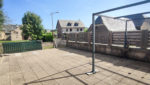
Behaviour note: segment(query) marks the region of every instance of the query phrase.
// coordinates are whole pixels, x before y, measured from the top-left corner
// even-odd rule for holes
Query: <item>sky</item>
[[[9,24],[16,24],[21,25],[22,23],[22,18],[27,11],[31,11],[31,12],[35,13],[41,17],[42,21],[42,25],[43,25],[45,29],[52,29],[52,23],[50,14],[53,12],[55,12],[59,11],[60,12],[56,14],[55,13],[53,17],[54,23],[54,28],[56,27],[57,21],[58,20],[81,20],[87,28],[88,27],[89,27],[92,22],[92,13],[93,13],[105,10],[116,7],[141,1],[144,1],[142,0],[3,0],[4,5],[3,8],[5,15],[7,15],[11,21]],[[104,15],[116,17],[114,16],[120,16],[132,14],[144,12],[150,11],[150,3],[148,3],[142,5],[124,9],[112,12],[105,14]]]

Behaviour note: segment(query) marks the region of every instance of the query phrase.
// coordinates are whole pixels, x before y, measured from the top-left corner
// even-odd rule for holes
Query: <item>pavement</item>
[[[143,62],[124,58],[101,54],[96,53],[95,67],[98,72],[94,74],[90,75],[85,74],[91,71],[91,52],[89,52],[68,48],[51,48],[53,49],[40,50],[27,52],[8,54],[4,54],[4,55],[0,60],[0,85],[150,85],[150,63]]]

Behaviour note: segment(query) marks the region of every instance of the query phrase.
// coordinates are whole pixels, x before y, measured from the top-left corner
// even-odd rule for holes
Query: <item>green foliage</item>
[[[4,22],[4,16],[2,8],[3,4],[3,2],[2,4],[3,0],[0,0],[0,30],[2,30],[2,26]]]
[[[51,41],[52,42],[53,41],[53,37],[51,32],[49,33],[47,33],[43,34],[43,39],[42,37],[43,42],[46,42]]]
[[[89,29],[85,27],[84,30],[84,32],[87,32],[88,30]]]
[[[3,0],[0,0],[0,8],[2,8],[3,4],[3,2],[2,4]]]
[[[20,28],[24,31],[23,32],[24,39],[28,39],[30,36],[32,39],[33,40],[38,40],[42,39],[42,35],[44,31],[42,30],[44,30],[43,27],[42,23],[41,25],[42,21],[39,16],[31,12],[27,12],[26,14],[25,12],[23,19],[22,17],[22,22],[23,26]]]
[[[0,40],[0,43],[4,43],[17,42],[29,42],[31,40],[22,40],[10,41],[6,41]]]

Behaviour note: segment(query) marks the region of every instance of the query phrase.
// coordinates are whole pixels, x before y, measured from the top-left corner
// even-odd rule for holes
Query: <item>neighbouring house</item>
[[[144,30],[150,30],[150,19],[142,15],[138,15],[140,14],[136,15],[131,15],[119,17],[115,17],[114,19],[114,17],[102,16],[98,16],[98,17],[95,21],[95,28],[96,36],[98,36],[101,38],[99,39],[98,40],[104,43],[107,43],[102,41],[108,41],[110,32],[114,32],[125,31],[126,25],[126,20],[128,20],[127,25],[127,31],[131,31]],[[92,32],[92,25],[91,25],[88,30],[88,32]],[[97,40],[96,42],[98,42]]]
[[[5,33],[4,36],[6,37],[2,37],[4,38],[0,40],[13,40],[11,41],[16,40],[22,40],[22,30],[20,29],[20,25],[4,25],[3,28],[3,32]]]
[[[113,31],[125,31],[125,22],[126,24],[125,20],[130,20],[128,21],[127,21],[127,25],[128,31],[141,30],[150,30],[150,18],[141,14],[133,14],[135,15],[130,15],[118,17],[114,18],[114,17],[103,16],[99,16],[95,21],[96,26],[99,25],[104,25],[108,28],[106,29],[109,29]],[[92,24],[90,27],[91,29]],[[90,28],[89,31],[91,30]],[[99,28],[100,30],[100,27]]]
[[[68,33],[75,33],[84,32],[84,29],[85,27],[82,21],[78,20],[58,20],[57,25],[56,27],[57,31],[58,38],[60,38],[64,35]]]
[[[137,30],[150,30],[150,18],[142,14],[135,14],[133,15],[121,16],[127,18],[133,21],[134,24]]]
[[[5,38],[5,33],[2,29],[0,32],[0,40],[4,40]]]
[[[125,20],[130,20],[126,18],[118,19],[112,17],[104,16],[99,16],[95,21],[95,28],[96,32],[95,30],[96,36],[100,39],[96,39],[96,43],[97,42],[107,43],[109,40],[108,41],[109,37],[110,32],[112,32],[125,31],[125,24],[126,24]],[[128,24],[127,28],[129,28],[128,31],[135,31],[136,30],[136,26],[135,28],[133,21],[129,21],[131,22],[128,22]],[[91,25],[88,30],[88,32],[92,32],[92,25]]]

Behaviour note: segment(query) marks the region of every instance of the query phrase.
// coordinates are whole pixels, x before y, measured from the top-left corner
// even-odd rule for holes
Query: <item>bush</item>
[[[49,33],[47,33],[43,34],[43,39],[42,37],[43,42],[47,42],[51,41],[52,42],[53,41],[53,37],[51,32]]]

